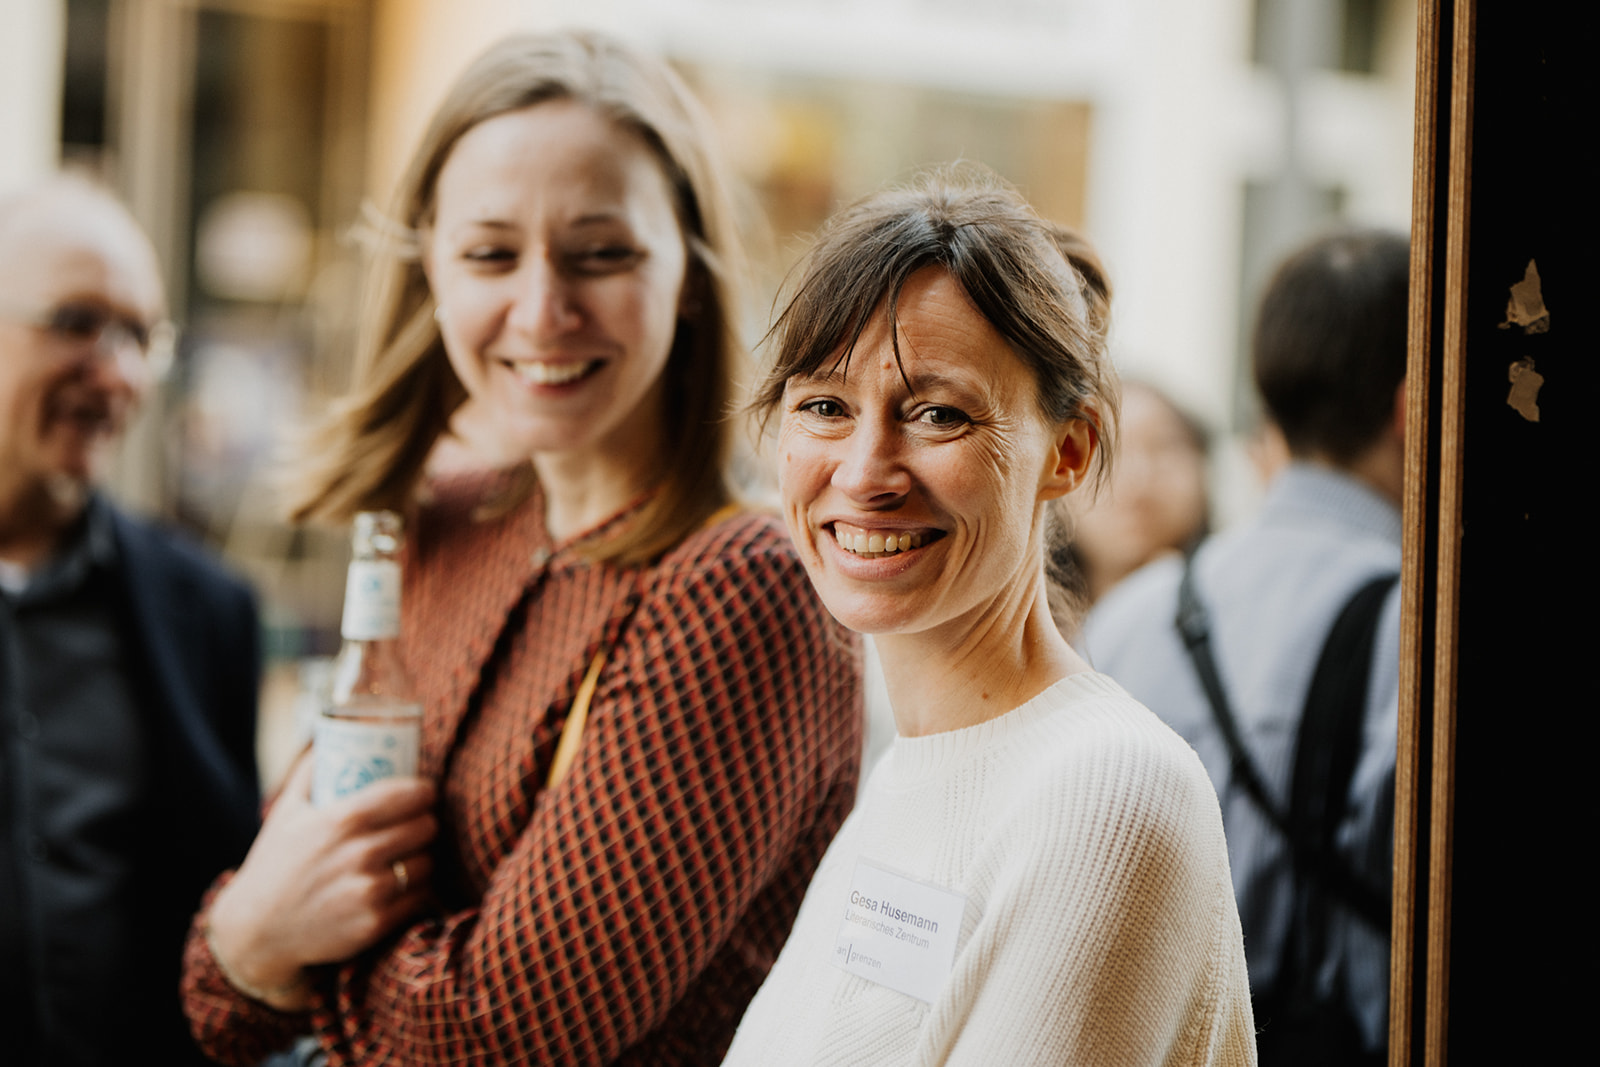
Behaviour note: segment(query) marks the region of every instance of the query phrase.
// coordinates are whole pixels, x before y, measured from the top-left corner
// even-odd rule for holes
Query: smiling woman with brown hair
[[[329,421],[304,478],[298,513],[336,519],[379,506],[408,512],[402,657],[424,707],[419,780],[382,782],[321,809],[308,804],[304,767],[291,777],[243,866],[214,893],[189,939],[184,995],[193,1030],[212,1056],[248,1064],[309,1028],[332,1064],[714,1064],[787,932],[812,869],[853,801],[860,754],[861,681],[857,650],[824,615],[776,518],[733,507],[722,469],[734,364],[733,229],[705,118],[668,67],[594,34],[556,34],[507,40],[474,62],[441,106],[409,169],[353,391]],[[521,457],[518,470],[428,480],[424,473],[452,418],[467,418],[493,454]]]
[[[1049,612],[1044,533],[1050,504],[1094,481],[1113,439],[1118,390],[1104,351],[1104,296],[1060,253],[1047,225],[993,175],[971,169],[882,194],[848,209],[825,230],[776,329],[776,360],[758,395],[758,411],[779,417],[777,448],[784,515],[810,578],[830,611],[849,628],[875,635],[899,734],[819,868],[788,943],[741,1025],[729,1064],[1243,1064],[1255,1061],[1250,1001],[1217,800],[1193,751],[1109,679],[1091,671],[1061,636]]]

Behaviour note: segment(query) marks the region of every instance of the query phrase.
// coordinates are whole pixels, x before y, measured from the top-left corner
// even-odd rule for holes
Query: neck
[[[87,487],[64,479],[58,482],[34,482],[0,485],[0,559],[27,570],[35,568],[53,554],[87,504]]]
[[[1339,463],[1320,453],[1307,457],[1310,461],[1348,474],[1382,496],[1398,509],[1403,506],[1405,461],[1403,445],[1399,440],[1385,437],[1350,462]]]
[[[621,455],[544,453],[535,455],[533,461],[545,502],[545,524],[553,540],[560,542],[584,533],[617,513],[658,481],[660,473],[653,452]]]
[[[1036,579],[1009,601],[984,605],[977,618],[923,633],[879,635],[875,640],[899,734],[910,738],[976,726],[1014,709],[1066,676],[1089,668],[1063,638],[1050,613],[1042,566]]]

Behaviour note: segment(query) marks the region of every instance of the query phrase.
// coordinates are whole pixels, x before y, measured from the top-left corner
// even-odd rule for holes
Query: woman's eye
[[[579,272],[600,274],[624,269],[632,265],[642,257],[638,251],[630,246],[618,244],[594,247],[580,250],[571,256],[571,261]]]
[[[475,264],[496,265],[514,262],[517,254],[514,250],[503,246],[474,246],[463,250],[461,254],[461,259]]]
[[[921,409],[916,416],[916,420],[935,427],[951,427],[958,426],[970,421],[964,412],[952,407],[934,405]]]
[[[825,398],[820,398],[799,404],[798,410],[824,418],[838,418],[844,414],[844,409],[836,400]]]

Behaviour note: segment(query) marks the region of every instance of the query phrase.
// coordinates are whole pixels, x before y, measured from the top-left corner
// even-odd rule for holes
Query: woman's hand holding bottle
[[[240,869],[217,896],[210,910],[207,938],[220,969],[240,992],[282,1011],[302,1010],[310,1003],[305,967],[342,961],[367,948],[420,909],[426,899],[432,863],[425,849],[436,833],[433,783],[417,778],[392,778],[374,783],[325,807],[313,807],[310,798],[311,761],[304,757],[296,765]]]

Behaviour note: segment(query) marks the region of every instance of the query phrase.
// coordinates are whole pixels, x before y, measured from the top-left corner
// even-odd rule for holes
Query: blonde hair
[[[487,119],[551,101],[575,100],[639,136],[654,153],[671,190],[688,252],[692,321],[680,320],[663,376],[667,431],[663,460],[666,479],[632,522],[585,553],[594,561],[626,565],[647,562],[679,542],[731,497],[724,473],[731,433],[726,416],[736,389],[740,348],[733,322],[742,267],[727,183],[709,120],[686,86],[663,62],[633,52],[610,38],[585,31],[511,37],[484,52],[461,76],[434,115],[399,186],[393,218],[369,225],[373,260],[353,385],[310,438],[290,506],[291,518],[345,520],[361,509],[405,507],[412,498],[432,449],[466,394],[446,356],[434,314],[436,305],[421,266],[419,234],[432,220],[438,177],[459,138]],[[531,465],[521,493],[532,489]]]

